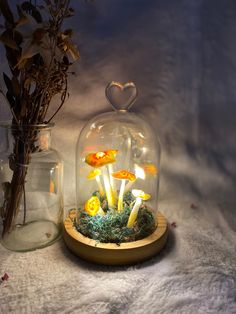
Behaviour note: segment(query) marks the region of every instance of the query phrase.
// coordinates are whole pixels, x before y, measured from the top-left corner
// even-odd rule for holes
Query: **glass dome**
[[[158,193],[160,166],[160,145],[157,137],[146,121],[139,116],[127,110],[131,103],[136,97],[130,95],[127,103],[119,105],[112,99],[113,95],[109,99],[116,110],[96,116],[85,125],[81,132],[77,143],[76,154],[76,195],[78,212],[76,222],[76,229],[85,236],[101,242],[110,243],[108,242],[118,243],[134,241],[144,238],[156,230],[157,223],[156,219],[158,200]],[[123,87],[119,92],[124,92]]]

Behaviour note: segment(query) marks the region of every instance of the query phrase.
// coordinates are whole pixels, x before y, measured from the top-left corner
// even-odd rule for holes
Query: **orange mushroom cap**
[[[126,170],[122,170],[112,173],[112,176],[117,179],[126,179],[131,181],[135,181],[136,179],[136,178],[135,174],[132,173]]]
[[[106,150],[108,151],[103,151],[95,153],[91,153],[86,156],[85,161],[88,164],[93,167],[101,167],[107,164],[112,163],[116,161],[115,158],[118,151],[119,150]]]
[[[99,210],[100,206],[100,201],[98,197],[97,196],[93,196],[88,200],[87,200],[84,206],[84,210],[91,216],[95,216]]]
[[[145,172],[146,173],[150,174],[155,175],[158,173],[158,169],[154,164],[148,163],[146,164],[145,164],[142,166]]]

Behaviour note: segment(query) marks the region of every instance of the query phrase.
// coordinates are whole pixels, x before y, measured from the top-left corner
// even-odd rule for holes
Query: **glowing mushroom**
[[[109,177],[111,186],[115,200],[117,198],[116,187],[114,179],[112,176],[113,171],[114,172],[113,168],[113,164],[111,163],[109,163],[108,166]],[[115,158],[118,152],[118,150],[110,150],[110,154],[111,152]]]
[[[97,183],[99,190],[100,195],[103,196],[104,196],[104,191],[100,178],[101,173],[102,173],[100,169],[95,169],[91,171],[90,172],[87,176],[88,179],[91,180],[95,179]]]
[[[142,203],[142,201],[144,201],[148,200],[151,196],[152,195],[148,194],[141,190],[135,189],[133,189],[132,192],[133,195],[136,199],[135,203],[131,211],[127,225],[128,228],[132,228],[137,217],[139,209]]]
[[[145,163],[147,164],[143,164],[142,166],[146,174],[149,174],[154,175],[158,174],[158,169],[154,164],[150,163]]]
[[[144,168],[142,168],[136,164],[134,166],[134,170],[136,178],[136,179],[140,179],[144,180],[145,178],[145,173],[143,169]],[[135,182],[136,181],[130,181],[126,184],[125,188],[124,193],[128,192],[131,188]]]
[[[98,214],[99,215],[104,216],[105,214],[105,213],[101,207],[100,205],[100,201],[98,197],[97,196],[93,196],[88,200],[87,200],[85,204],[84,209],[90,216],[94,216]]]
[[[107,165],[116,161],[115,157],[118,151],[116,150],[106,150],[108,151],[103,151],[95,153],[91,153],[86,156],[85,161],[86,163],[95,168],[103,167],[102,168],[102,174],[104,183],[105,191],[109,207],[113,207],[114,205],[114,194],[112,190],[109,178],[108,170],[104,167],[102,166],[107,166]]]
[[[122,181],[121,183],[119,195],[118,202],[118,212],[122,212],[123,210],[123,199],[125,187],[126,180],[133,181],[137,180],[136,179],[136,175],[126,170],[120,170],[120,171],[112,173],[112,175],[113,177]]]
[[[85,161],[88,164],[93,167],[98,168],[108,164],[116,161],[115,159],[116,153],[119,151],[115,150],[106,150],[108,151],[103,151],[95,153],[91,153],[86,156]]]

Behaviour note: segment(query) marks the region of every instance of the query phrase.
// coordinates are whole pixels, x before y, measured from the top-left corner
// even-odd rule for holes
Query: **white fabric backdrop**
[[[224,1],[218,0],[206,1],[182,0],[177,2],[173,0],[146,1],[142,0],[102,0],[90,2],[73,0],[72,5],[77,11],[69,26],[76,30],[75,41],[80,49],[81,59],[74,68],[78,76],[69,78],[70,97],[64,107],[55,119],[56,126],[53,133],[53,145],[63,156],[65,163],[65,205],[72,205],[75,201],[75,182],[74,178],[75,162],[75,143],[82,127],[92,116],[112,109],[105,99],[104,90],[107,83],[113,80],[124,82],[134,80],[139,90],[139,99],[131,110],[143,114],[156,131],[161,141],[163,150],[162,161],[161,199],[177,199],[181,200],[195,196],[228,200],[235,200],[236,165],[235,160],[236,151],[235,138],[236,131],[235,116],[236,83],[235,64],[236,45],[234,40],[236,3],[232,0]],[[1,104],[1,120],[9,116],[5,107]],[[2,70],[6,67],[2,48],[1,53]]]
[[[73,0],[72,3],[77,12],[71,23],[76,30],[76,41],[80,49],[81,59],[75,68],[77,75],[70,79],[70,98],[55,120],[56,126],[53,135],[53,145],[63,156],[65,163],[65,204],[69,207],[75,204],[75,182],[74,178],[75,162],[75,146],[78,135],[85,122],[96,114],[110,110],[104,95],[104,88],[109,81],[114,80],[124,82],[133,80],[139,88],[139,98],[132,110],[143,114],[159,135],[162,145],[162,170],[160,196],[160,208],[170,221],[176,221],[177,228],[173,228],[167,248],[162,254],[148,262],[133,267],[115,268],[90,265],[71,255],[61,242],[44,250],[23,254],[16,254],[0,248],[0,273],[9,272],[10,280],[0,287],[0,312],[27,313],[228,313],[236,313],[235,297],[236,293],[236,220],[235,216],[236,148],[235,140],[236,130],[236,43],[235,39],[236,21],[236,2],[232,0],[223,1],[219,0],[148,0],[98,0],[91,2]],[[6,108],[1,104],[1,120],[8,116]],[[197,209],[191,209],[191,203],[196,203]],[[2,70],[5,66],[3,57],[1,57]]]

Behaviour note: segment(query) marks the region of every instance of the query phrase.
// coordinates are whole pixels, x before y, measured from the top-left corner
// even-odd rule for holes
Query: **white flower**
[[[22,35],[23,41],[21,45],[22,50],[20,59],[18,60],[17,67],[19,68],[23,68],[28,59],[32,57],[37,54],[41,55],[45,64],[49,66],[52,56],[52,44],[46,29],[46,25],[42,23],[37,23],[35,19],[31,15],[24,13],[24,18],[21,18],[16,28],[16,30]]]

